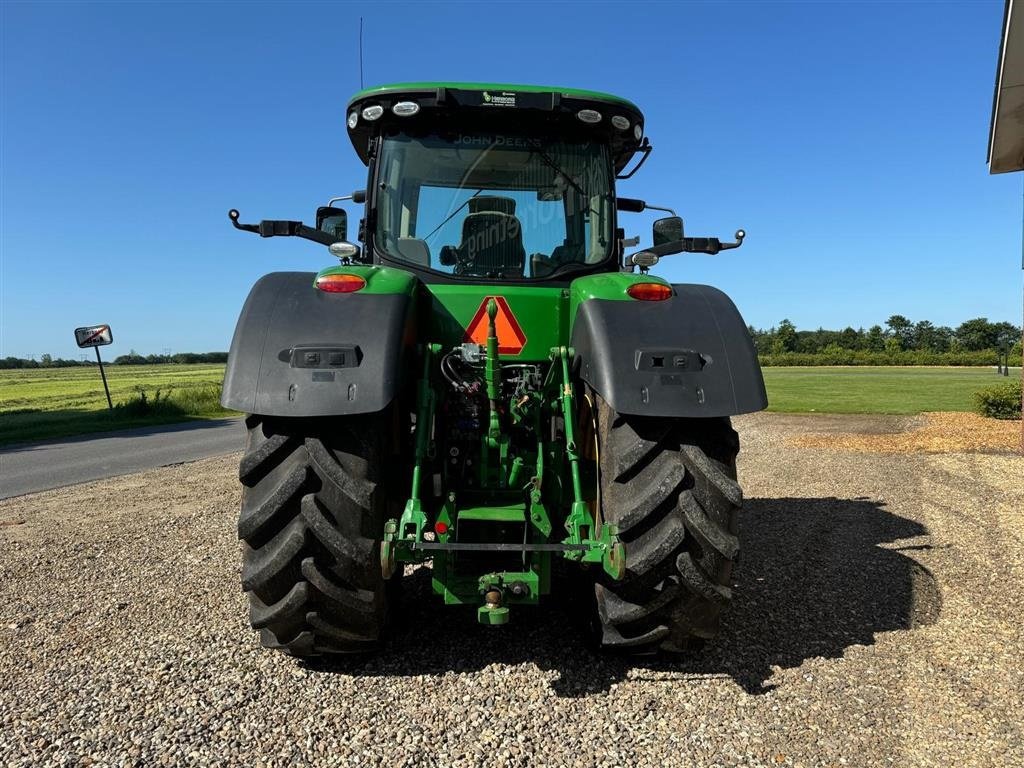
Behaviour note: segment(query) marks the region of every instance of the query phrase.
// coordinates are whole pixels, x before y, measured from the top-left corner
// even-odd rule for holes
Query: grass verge
[[[219,403],[220,387],[208,386],[201,389],[175,390],[164,392],[157,390],[151,394],[141,391],[133,397],[117,403],[112,410],[23,411],[3,414],[0,418],[0,446],[24,442],[114,430],[169,424],[199,419],[227,418],[238,414],[222,408]]]
[[[0,445],[123,429],[168,424],[197,419],[225,418],[236,414],[221,408],[219,401],[223,366],[198,365],[160,366],[108,366],[108,378],[115,407],[109,411],[97,369],[52,369],[0,372]]]
[[[987,386],[1020,378],[1020,369],[1011,369],[1009,378],[998,376],[994,368],[926,367],[809,367],[775,368],[763,368],[769,399],[769,410],[787,412],[914,414],[924,412],[951,411],[972,411],[974,407],[974,393]]]

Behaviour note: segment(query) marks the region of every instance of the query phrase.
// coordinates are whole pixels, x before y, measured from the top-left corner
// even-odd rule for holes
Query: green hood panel
[[[538,361],[547,359],[551,348],[567,343],[569,331],[568,296],[564,289],[538,286],[532,287],[443,284],[433,284],[426,286],[433,299],[430,308],[430,340],[440,343],[447,349],[468,340],[467,334],[475,318],[486,328],[486,316],[478,318],[489,297],[502,298],[512,316],[511,323],[521,331],[521,335],[510,334],[508,325],[498,323],[499,342],[504,349],[522,347],[517,352],[503,351],[503,357],[520,361]]]
[[[574,281],[568,289],[542,286],[506,286],[435,284],[425,286],[433,298],[430,317],[431,339],[448,348],[467,340],[467,331],[481,312],[489,297],[503,298],[522,332],[524,340],[521,352],[503,355],[523,361],[546,360],[552,347],[568,345],[577,312],[584,302],[594,299],[634,302],[626,292],[629,286],[641,282],[653,282],[669,285],[663,278],[626,273],[607,273],[587,276]],[[499,341],[505,346],[509,341],[499,325]]]

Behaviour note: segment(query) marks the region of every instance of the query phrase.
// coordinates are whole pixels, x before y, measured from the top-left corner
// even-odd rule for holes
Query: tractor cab
[[[358,93],[349,101],[346,123],[354,149],[368,168],[368,188],[334,199],[317,210],[315,228],[298,221],[264,220],[257,224],[240,224],[238,210],[228,211],[234,227],[267,236],[298,236],[326,245],[345,264],[371,264],[411,271],[427,283],[528,283],[541,281],[563,285],[589,274],[624,270],[645,272],[663,256],[686,251],[713,254],[742,245],[744,231],[737,230],[734,242],[683,236],[683,221],[670,209],[615,195],[615,180],[630,178],[644,163],[653,149],[644,133],[643,115],[631,101],[599,92],[543,86],[474,84],[408,83],[371,88]],[[654,223],[652,247],[626,256],[625,247],[639,240],[626,241],[617,222],[617,211],[640,212],[650,208],[672,214]],[[347,241],[347,212],[332,203],[345,200],[367,204],[357,235],[363,247]]]
[[[642,131],[642,115],[632,103],[606,94],[541,87],[408,84],[369,89],[358,94],[349,103],[347,123],[353,146],[370,171],[368,221],[365,234],[367,257],[378,263],[469,281],[528,281],[618,269],[618,246],[615,235],[614,179],[638,151],[650,151]]]

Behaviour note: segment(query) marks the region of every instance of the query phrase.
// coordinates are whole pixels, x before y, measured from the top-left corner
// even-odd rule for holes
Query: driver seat
[[[463,221],[461,244],[457,247],[459,265],[456,269],[456,274],[483,276],[493,275],[504,278],[524,276],[525,256],[521,223],[515,215],[515,199],[496,196],[480,196],[469,200],[470,212]]]

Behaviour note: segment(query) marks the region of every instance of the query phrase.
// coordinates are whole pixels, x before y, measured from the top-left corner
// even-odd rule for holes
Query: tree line
[[[168,355],[142,355],[132,350],[127,354],[116,357],[111,364],[120,365],[188,364],[209,363],[226,363],[228,352],[191,353],[187,352]],[[10,356],[0,359],[0,369],[23,369],[95,366],[97,361],[90,359],[82,360],[55,358],[48,354],[42,354],[39,360],[22,358]]]
[[[768,329],[748,328],[761,361],[767,365],[848,365],[859,364],[878,365],[893,364],[916,365],[995,365],[1007,352],[1012,363],[1021,359],[1021,328],[1009,322],[991,322],[984,317],[967,320],[955,328],[935,325],[927,320],[914,322],[902,315],[889,316],[884,327],[876,324],[867,329],[848,327],[842,330],[799,330],[788,318]],[[116,357],[112,363],[119,365],[226,363],[227,352],[157,354],[143,355],[132,350],[127,354]],[[58,359],[44,353],[39,360],[13,357],[0,358],[0,369],[71,367],[96,365],[95,360]]]
[[[1006,352],[1020,356],[1021,328],[1009,322],[992,323],[986,318],[977,318],[965,321],[955,328],[935,325],[927,320],[914,322],[902,315],[892,315],[885,322],[885,327],[874,325],[867,329],[848,327],[842,330],[798,330],[790,320],[784,319],[775,327],[764,329],[748,327],[759,355],[776,356],[791,354],[817,355],[840,350],[858,352],[897,354],[907,352],[947,354],[990,352],[995,353]]]

